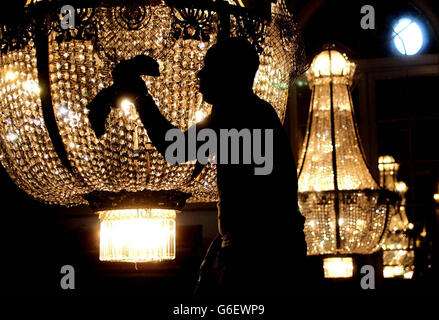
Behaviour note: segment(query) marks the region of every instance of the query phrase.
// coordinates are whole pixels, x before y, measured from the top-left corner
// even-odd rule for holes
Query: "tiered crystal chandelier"
[[[186,201],[216,201],[216,168],[210,163],[195,177],[193,163],[169,165],[151,144],[139,118],[129,101],[124,101],[121,106],[112,108],[106,122],[106,133],[97,138],[89,123],[87,106],[100,91],[112,84],[111,71],[118,62],[143,54],[158,60],[160,77],[144,76],[144,80],[161,111],[173,124],[184,130],[210,113],[210,105],[206,104],[198,92],[197,71],[202,67],[205,53],[218,37],[238,36],[249,39],[259,50],[261,62],[254,85],[255,92],[273,105],[282,120],[285,112],[288,85],[292,74],[302,68],[297,28],[283,1],[248,1],[202,0],[182,1],[140,0],[95,0],[91,1],[29,0],[21,15],[1,26],[0,109],[0,159],[7,172],[18,186],[32,196],[47,203],[71,206],[88,203],[98,214],[101,220],[101,260],[144,261],[171,259],[175,256],[175,210],[183,207]],[[74,29],[63,29],[60,24],[60,10],[63,5],[74,6],[75,24]]]
[[[349,90],[355,70],[355,64],[349,61],[345,55],[331,48],[323,51],[315,57],[307,74],[312,91],[312,97],[306,134],[298,166],[299,178],[299,203],[302,214],[306,217],[305,232],[309,255],[324,255],[325,277],[352,277],[353,268],[351,254],[369,254],[378,250],[386,230],[388,220],[392,211],[392,194],[380,188],[368,168],[360,142],[354,116],[351,95]]]
[[[393,215],[388,225],[388,232],[385,237],[382,245],[383,253],[383,277],[390,278],[401,277],[407,279],[412,279],[414,272],[414,248],[413,239],[410,235],[410,230],[413,229],[413,224],[409,222],[406,213],[406,199],[405,195],[408,189],[405,183],[397,180],[397,174],[399,169],[399,165],[392,156],[379,156],[380,185],[388,190],[397,192],[401,197],[401,203],[395,215]]]

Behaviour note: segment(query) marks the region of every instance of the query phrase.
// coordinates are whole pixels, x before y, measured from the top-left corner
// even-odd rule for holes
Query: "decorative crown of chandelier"
[[[323,51],[315,57],[307,74],[312,91],[312,97],[308,121],[308,126],[298,166],[299,178],[299,202],[302,214],[306,217],[305,232],[309,255],[328,254],[368,254],[380,249],[379,245],[383,238],[389,218],[393,211],[392,201],[394,195],[381,189],[373,177],[366,163],[356,126],[351,96],[349,89],[355,70],[355,64],[349,61],[345,55],[333,49]]]

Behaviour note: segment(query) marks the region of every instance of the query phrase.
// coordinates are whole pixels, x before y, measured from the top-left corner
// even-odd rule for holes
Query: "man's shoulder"
[[[256,106],[255,111],[262,120],[267,123],[278,124],[280,124],[280,120],[276,111],[274,107],[268,102],[258,97],[256,97]]]

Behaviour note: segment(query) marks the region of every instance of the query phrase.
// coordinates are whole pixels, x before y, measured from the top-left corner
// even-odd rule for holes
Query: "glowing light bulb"
[[[121,102],[120,106],[124,114],[128,119],[132,121],[136,121],[137,116],[137,112],[135,108],[135,105],[128,99],[123,99]],[[139,136],[137,123],[136,122],[135,127],[133,134],[133,152],[135,157],[138,157],[139,153]]]
[[[175,221],[176,215],[174,210],[156,209],[124,209],[98,212],[101,223],[100,234],[100,261],[141,262],[171,260],[175,258]]]
[[[396,191],[401,192],[399,193],[403,193],[407,192],[408,188],[406,184],[403,182],[397,182],[396,185]]]
[[[24,82],[23,83],[23,88],[30,94],[39,94],[40,92],[40,87],[39,87],[37,82],[33,80],[28,80]]]
[[[121,108],[126,116],[131,118],[132,116],[133,118],[134,104],[128,99],[123,99],[121,102]]]
[[[198,110],[197,112],[196,110],[195,116],[195,120],[197,123],[201,121],[205,118],[206,115],[205,115],[204,111],[200,110]]]

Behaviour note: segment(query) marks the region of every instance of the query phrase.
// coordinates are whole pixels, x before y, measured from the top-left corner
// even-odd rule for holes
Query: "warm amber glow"
[[[5,75],[5,80],[8,81],[14,81],[18,76],[16,72],[12,71],[7,71]]]
[[[435,193],[437,194],[433,194],[435,195],[433,197],[435,201],[439,203],[439,193]]]
[[[382,171],[387,171],[391,173],[391,174],[395,174],[399,168],[399,164],[395,162],[395,159],[391,156],[387,155],[385,156],[380,156],[378,161],[379,165],[379,170]]]
[[[101,222],[100,239],[100,261],[106,261],[137,262],[147,262],[154,261],[171,260],[175,258],[175,219],[176,215],[174,210],[155,209],[127,209],[123,210],[117,210],[103,211],[99,212],[99,218]]]
[[[367,166],[361,147],[353,113],[353,107],[349,85],[352,81],[355,65],[339,52],[325,50],[314,59],[313,65],[307,75],[311,87],[313,91],[308,129],[304,141],[298,167],[299,175],[298,180],[299,202],[302,214],[306,217],[305,232],[309,255],[328,254],[368,254],[379,249],[379,243],[385,225],[388,209],[378,201],[378,192],[379,186]]]
[[[397,163],[393,157],[389,155],[380,156],[378,162],[378,167],[380,174],[380,185],[384,188],[391,191],[397,191],[397,175],[399,168],[399,163]],[[398,187],[403,188],[403,186],[401,185]]]
[[[402,276],[404,275],[404,270],[403,266],[384,266],[383,270],[383,274],[384,278],[390,278]]]
[[[349,278],[353,276],[353,263],[352,258],[348,257],[343,258],[339,257],[334,257],[330,258],[326,258],[323,260],[324,274],[324,278]]]
[[[144,75],[143,80],[163,115],[176,126],[183,130],[210,114],[211,106],[204,101],[199,89],[198,71],[202,68],[207,50],[217,41],[218,17],[214,13],[210,22],[209,41],[175,38],[171,31],[172,11],[164,1],[156,1],[157,5],[149,5],[147,0],[142,6],[147,13],[145,23],[140,30],[129,28],[121,22],[111,5],[98,5],[95,9],[94,21],[99,21],[98,48],[90,41],[78,39],[70,41],[57,41],[59,34],[55,29],[48,37],[48,55],[49,91],[55,113],[55,119],[68,159],[74,170],[65,168],[59,158],[45,124],[39,92],[39,80],[35,44],[31,41],[21,48],[1,54],[0,73],[0,138],[2,147],[0,161],[16,184],[33,197],[54,204],[69,205],[88,204],[82,196],[93,191],[110,191],[177,190],[193,194],[189,202],[217,201],[216,170],[214,164],[208,164],[197,179],[188,184],[194,169],[194,163],[170,165],[151,145],[148,135],[131,103],[124,101],[121,106],[113,106],[106,120],[106,133],[97,139],[89,123],[87,106],[101,90],[112,84],[111,72],[117,62],[130,59],[137,55],[146,53],[157,60],[160,66],[160,76],[153,78]],[[294,20],[283,0],[272,4],[272,18],[264,33],[260,63],[254,84],[254,92],[272,105],[282,120],[284,115],[292,72],[300,70],[302,63],[298,61],[299,47],[293,35]],[[238,30],[238,20],[232,18],[231,29]],[[84,9],[84,14],[91,14],[91,9]]]
[[[38,94],[40,93],[40,89],[37,82],[33,80],[28,80],[24,82],[23,83],[23,88],[27,93],[32,94]]]
[[[325,50],[318,54],[314,59],[312,63],[310,71],[314,77],[342,76],[346,76],[350,75],[354,72],[355,68],[355,64],[349,61],[345,55],[335,50]]]

